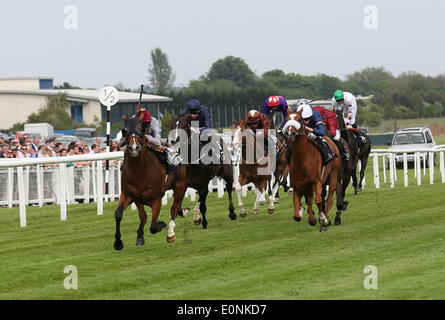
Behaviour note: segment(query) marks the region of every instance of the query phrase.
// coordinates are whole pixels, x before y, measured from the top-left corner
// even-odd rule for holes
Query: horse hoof
[[[254,209],[253,211],[254,215],[257,215],[259,213],[259,209]]]
[[[247,216],[247,213],[245,212],[243,212],[239,214],[241,218],[242,217],[243,218]]]
[[[269,214],[273,214],[275,210],[274,208],[268,208],[268,212]]]
[[[301,221],[301,217],[299,216],[293,216],[293,219],[298,222],[300,222]]]
[[[309,218],[309,223],[311,226],[315,226],[317,223],[317,219],[313,218],[315,219],[311,220]]]
[[[328,231],[328,227],[326,226],[321,226],[319,230],[319,231],[323,233]]]
[[[358,191],[358,190],[356,187],[354,190],[354,195],[357,195]]]
[[[208,228],[207,227],[207,221],[206,220],[202,221],[203,230],[204,229]]]
[[[346,211],[347,207],[349,203],[349,201],[344,201],[342,211]]]
[[[287,191],[288,195],[292,195],[293,193],[293,189],[291,188]]]
[[[138,238],[136,242],[136,246],[142,246],[146,243],[145,242],[144,238]]]
[[[330,219],[328,219],[327,222],[327,226],[331,226],[332,224]]]
[[[279,198],[275,198],[274,203],[279,203],[280,201],[280,199]]]
[[[339,216],[341,215],[337,215],[335,218],[335,223],[334,221],[335,225],[341,225],[342,221],[341,217]]]
[[[168,243],[172,243],[175,242],[176,238],[176,235],[171,236],[173,237],[166,236],[168,237],[166,239]]]
[[[115,250],[119,251],[123,249],[124,245],[122,241],[120,240],[115,240],[114,245]]]
[[[231,212],[230,214],[229,212],[229,218],[232,220],[236,220],[237,218],[237,216],[235,212]]]
[[[200,217],[198,220],[194,220],[194,222],[195,226],[199,226],[201,223],[202,219]]]
[[[182,211],[183,214],[182,215],[183,219],[184,217],[185,219],[190,211],[190,208],[184,208]]]

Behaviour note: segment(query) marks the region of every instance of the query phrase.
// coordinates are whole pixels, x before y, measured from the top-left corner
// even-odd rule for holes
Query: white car
[[[437,145],[434,139],[430,129],[427,127],[412,127],[410,128],[402,128],[397,131],[394,135],[391,146],[388,150],[395,151],[399,150],[408,151],[407,156],[408,163],[414,162],[414,150],[425,148],[431,148]],[[395,157],[396,165],[403,165],[403,152],[399,153],[396,153]],[[426,160],[426,166],[430,165],[429,164],[429,156],[428,152],[421,152],[421,161]],[[435,153],[433,161],[435,166]],[[413,153],[409,153],[409,150],[413,150]]]

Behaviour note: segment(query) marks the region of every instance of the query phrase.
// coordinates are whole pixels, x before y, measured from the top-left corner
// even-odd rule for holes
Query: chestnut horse
[[[331,162],[326,165],[323,164],[322,156],[316,144],[307,137],[308,132],[305,128],[300,112],[293,112],[288,115],[287,122],[283,129],[288,135],[289,142],[291,149],[291,154],[289,166],[291,187],[293,188],[294,220],[301,221],[302,214],[304,209],[301,205],[301,196],[307,196],[308,204],[309,224],[315,226],[317,221],[313,213],[312,205],[315,192],[315,202],[319,210],[320,232],[326,232],[330,224],[329,213],[333,203],[333,194],[337,187],[338,178],[338,174],[341,164],[340,154],[337,147],[330,138],[325,136],[324,139],[337,156]],[[322,188],[325,184],[329,186],[329,193],[327,198],[325,211],[323,213],[323,207]]]
[[[206,212],[207,213],[206,201],[209,190],[208,187],[211,180],[216,177],[222,178],[226,183],[226,188],[229,200],[229,217],[232,221],[237,219],[232,199],[233,179],[233,169],[231,162],[225,163],[221,163],[218,155],[213,155],[219,158],[214,160],[218,163],[213,162],[206,164],[202,163],[201,156],[192,155],[192,152],[200,153],[202,145],[197,140],[196,145],[199,147],[195,151],[192,145],[192,139],[199,137],[191,134],[191,127],[188,114],[176,117],[172,117],[171,130],[169,137],[169,142],[172,143],[179,141],[179,148],[186,148],[187,152],[187,162],[184,166],[186,167],[186,186],[197,190],[199,195],[199,199],[194,209],[194,222],[197,226],[202,223],[203,229],[207,228]],[[224,155],[230,160],[230,154],[227,148],[224,148]],[[179,128],[186,132],[186,136],[180,138],[180,133]],[[223,148],[222,138],[218,144]],[[202,215],[202,220],[199,216],[200,211]],[[183,212],[181,208],[180,214]]]
[[[134,202],[138,208],[140,223],[137,233],[137,238],[136,245],[141,246],[145,244],[144,235],[144,226],[147,220],[147,215],[144,209],[144,205],[149,205],[152,209],[152,219],[150,227],[150,232],[154,234],[160,231],[167,226],[165,222],[158,220],[161,208],[162,198],[168,189],[174,189],[174,202],[171,208],[171,220],[168,225],[167,240],[170,244],[175,241],[175,235],[174,230],[175,224],[174,220],[179,212],[185,191],[185,182],[186,174],[185,167],[181,166],[175,171],[169,174],[166,182],[166,167],[161,162],[149,146],[149,142],[143,130],[141,119],[133,117],[128,120],[126,116],[122,116],[125,126],[122,132],[123,137],[126,138],[127,144],[125,148],[124,161],[122,166],[121,193],[118,207],[115,213],[116,229],[114,247],[117,251],[123,249],[123,243],[121,239],[120,226],[124,211],[130,204]]]
[[[256,199],[253,212],[259,214],[259,205],[264,205],[266,202],[265,194],[267,190],[267,187],[275,168],[270,169],[271,159],[269,153],[259,154],[264,150],[264,146],[256,140],[253,130],[241,122],[234,121],[234,136],[232,144],[234,150],[237,155],[237,161],[235,165],[239,165],[239,174],[238,181],[235,186],[238,198],[238,206],[241,208],[239,213],[241,217],[245,217],[247,214],[243,206],[241,190],[241,187],[249,183],[253,183],[256,189]],[[271,198],[269,210],[269,213],[273,213],[274,202]],[[251,110],[250,113],[259,112],[255,110]]]

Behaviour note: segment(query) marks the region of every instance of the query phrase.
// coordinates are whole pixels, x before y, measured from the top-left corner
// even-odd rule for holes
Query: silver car
[[[391,146],[388,150],[396,151],[400,150],[407,151],[407,157],[408,163],[414,162],[414,151],[419,149],[426,148],[431,148],[437,145],[434,139],[430,129],[427,127],[412,127],[410,128],[402,128],[397,131],[394,135]],[[395,157],[396,165],[399,166],[403,166],[403,152],[399,153],[396,153]],[[426,159],[426,166],[430,165],[429,164],[429,156],[428,152],[420,152],[421,160]],[[435,153],[434,155],[433,162],[435,166]],[[413,149],[413,154],[408,152]]]

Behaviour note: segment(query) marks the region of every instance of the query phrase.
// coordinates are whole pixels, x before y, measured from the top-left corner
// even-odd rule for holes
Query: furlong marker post
[[[99,98],[101,105],[106,106],[107,110],[107,116],[106,135],[107,139],[106,146],[106,152],[109,153],[110,151],[110,142],[111,120],[111,107],[117,103],[119,99],[119,93],[117,89],[111,86],[106,86],[100,90]],[[108,201],[109,197],[109,160],[106,160],[105,183],[105,201]]]

